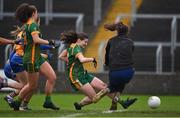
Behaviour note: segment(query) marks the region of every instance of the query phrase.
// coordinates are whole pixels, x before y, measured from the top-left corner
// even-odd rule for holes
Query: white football
[[[160,106],[161,102],[160,98],[156,96],[151,96],[150,98],[149,96],[148,102],[148,106],[153,109],[158,108]]]

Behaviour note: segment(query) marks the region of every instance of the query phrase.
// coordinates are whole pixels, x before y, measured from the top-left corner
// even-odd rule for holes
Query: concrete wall
[[[150,94],[154,95],[158,94],[171,95],[180,95],[180,75],[135,75],[131,82],[127,85],[124,91],[124,93],[131,94]],[[55,87],[54,92],[60,93],[61,92],[73,92],[73,91],[67,78],[66,78],[64,73],[57,73],[57,79]],[[42,76],[39,83],[39,92],[44,92],[45,80]],[[95,76],[99,78],[105,82],[108,82],[108,74],[94,74]]]

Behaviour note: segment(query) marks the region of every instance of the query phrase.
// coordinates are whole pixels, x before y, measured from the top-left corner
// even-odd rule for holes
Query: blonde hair
[[[10,32],[11,35],[15,37],[21,32],[25,30],[25,25],[21,26],[23,27],[15,26],[16,28],[16,30]]]

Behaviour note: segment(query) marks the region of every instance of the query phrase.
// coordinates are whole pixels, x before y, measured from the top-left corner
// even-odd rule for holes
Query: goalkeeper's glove
[[[97,62],[95,58],[94,57],[92,62],[93,62],[95,69],[97,66]]]

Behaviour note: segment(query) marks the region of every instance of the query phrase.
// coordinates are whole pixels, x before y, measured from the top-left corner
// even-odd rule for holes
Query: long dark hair
[[[26,23],[31,16],[32,18],[33,12],[34,14],[37,10],[35,6],[33,5],[29,5],[28,3],[24,3],[22,4],[16,9],[15,14],[15,18],[21,22],[22,23]]]
[[[25,25],[24,25],[20,27],[19,26],[15,26],[16,29],[10,32],[11,35],[15,37],[22,31],[24,31],[25,27]]]
[[[122,23],[124,22],[119,22],[115,23],[108,23],[104,25],[104,28],[111,31],[117,31],[119,35],[122,34],[127,34],[129,30],[128,26],[124,24]]]
[[[61,33],[60,38],[60,40],[64,41],[66,45],[67,43],[68,45],[74,43],[76,43],[78,38],[77,35],[78,34],[74,31],[69,31]]]
[[[15,26],[16,29],[10,32],[11,35],[15,37],[20,33],[20,32],[25,30],[25,25],[24,25],[20,27],[19,26]],[[38,17],[36,22],[39,26],[40,24],[40,17]]]
[[[77,34],[77,38],[81,40],[88,39],[88,35],[86,33],[82,32],[78,33]]]

